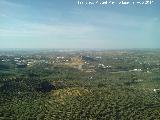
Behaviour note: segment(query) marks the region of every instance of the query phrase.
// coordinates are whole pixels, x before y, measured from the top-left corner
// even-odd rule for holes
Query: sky
[[[78,0],[0,0],[0,48],[87,48],[114,49],[137,48],[160,48],[160,0],[154,0],[151,5],[145,5],[131,4],[127,5],[115,4],[105,4],[107,5],[97,4],[92,5],[86,4],[78,4]],[[79,0],[85,3],[94,2],[98,1],[100,3],[104,2],[101,0]],[[143,0],[127,0],[131,2],[145,1]],[[108,0],[117,3],[122,1],[120,0]]]

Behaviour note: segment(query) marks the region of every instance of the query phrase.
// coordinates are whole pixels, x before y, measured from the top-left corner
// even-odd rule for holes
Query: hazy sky
[[[104,48],[108,49],[112,48],[116,49],[117,48],[160,48],[160,0],[154,0],[154,3],[151,5],[130,5],[126,6],[122,5],[78,5],[78,0],[0,0],[0,48]],[[116,2],[121,0],[110,0]],[[80,0],[83,1],[90,1],[88,0]],[[137,0],[131,0],[134,1],[139,1]]]

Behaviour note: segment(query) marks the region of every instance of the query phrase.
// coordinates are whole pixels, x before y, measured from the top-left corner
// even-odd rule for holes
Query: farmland
[[[141,50],[134,49],[132,50],[75,50],[71,51],[49,50],[30,50],[0,51],[0,119],[5,120],[38,120],[36,119],[43,120],[59,120],[57,119],[66,120],[130,120],[156,120],[160,119],[160,49],[147,49]]]

